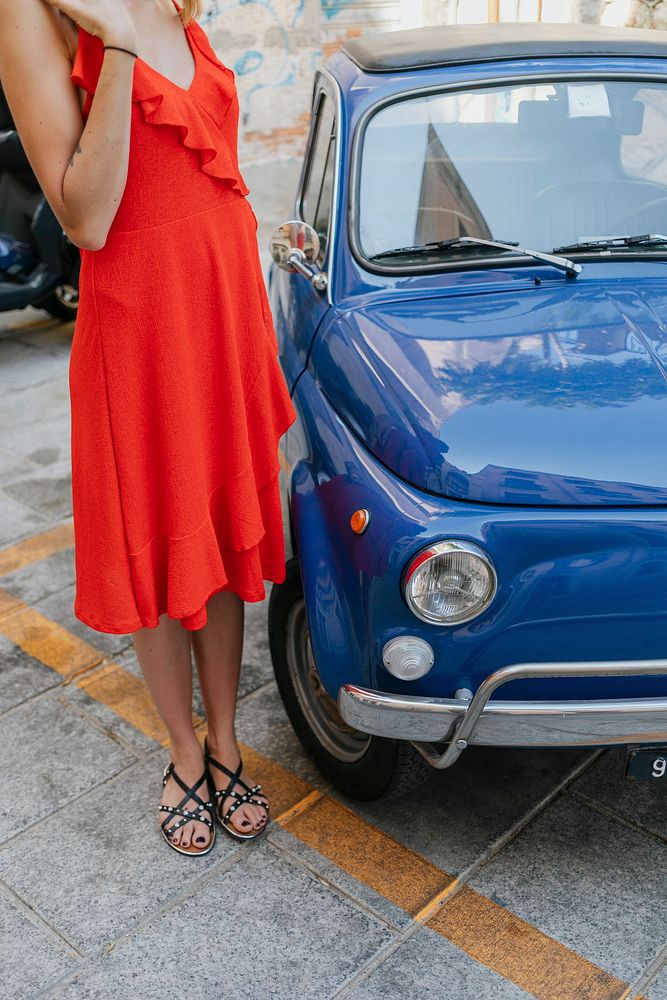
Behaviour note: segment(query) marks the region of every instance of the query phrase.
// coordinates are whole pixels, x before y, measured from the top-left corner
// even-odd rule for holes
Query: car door
[[[296,201],[294,218],[311,225],[317,231],[320,241],[320,251],[315,268],[328,274],[332,248],[332,218],[336,184],[338,148],[337,135],[337,105],[333,81],[322,73],[316,77],[310,129]],[[305,367],[313,337],[331,306],[330,284],[324,291],[317,291],[307,278],[295,272],[284,271],[275,265],[271,266],[269,287],[272,310],[281,351],[281,362],[287,383],[291,392],[297,379]]]

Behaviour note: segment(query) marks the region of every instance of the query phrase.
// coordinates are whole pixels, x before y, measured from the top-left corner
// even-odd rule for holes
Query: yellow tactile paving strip
[[[328,858],[412,915],[416,914],[435,894],[440,892],[453,881],[452,877],[422,857],[386,835],[340,803],[328,797],[322,797],[308,810],[288,822],[289,832]]]
[[[290,833],[411,915],[414,920],[434,930],[470,956],[540,1000],[625,1000],[631,993],[629,986],[537,929],[529,923],[475,891],[358,816],[354,812],[247,745],[241,745],[242,756],[251,773],[259,774],[272,803],[272,814]],[[0,588],[0,632],[31,656],[50,667],[146,735],[166,745],[166,733],[143,680],[112,662],[107,656]],[[71,525],[61,525],[0,552],[0,577],[74,544]],[[205,721],[193,716],[200,736],[205,733]]]
[[[5,612],[0,615],[0,632],[35,659],[43,663],[68,679],[72,678],[102,662],[105,658],[105,654],[22,602],[17,600],[11,601],[11,595],[0,589],[0,607]]]
[[[427,924],[475,959],[502,975],[540,1000],[617,1000],[626,989],[626,984],[544,934],[532,925],[464,885],[431,919]]]
[[[34,562],[39,561],[51,555],[70,547],[74,545],[73,523],[69,521],[35,535],[0,551],[0,576],[4,576]]]

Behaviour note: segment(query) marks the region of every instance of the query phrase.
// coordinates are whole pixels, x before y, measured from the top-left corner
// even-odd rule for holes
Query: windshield
[[[544,252],[592,238],[667,232],[667,84],[639,81],[587,81],[526,84],[443,93],[400,100],[379,110],[369,121],[363,139],[358,196],[358,244],[366,259],[396,248],[417,247],[465,235],[510,242]],[[434,252],[439,260],[476,256],[476,252],[444,248]],[[406,266],[411,256],[383,257],[381,266]],[[416,264],[432,263],[429,256],[414,251]],[[639,245],[622,252],[645,253],[652,248]]]

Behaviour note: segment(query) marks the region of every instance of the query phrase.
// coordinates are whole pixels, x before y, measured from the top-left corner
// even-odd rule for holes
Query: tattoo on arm
[[[69,165],[73,167],[74,158],[77,153],[81,153],[82,151],[80,143],[77,143],[76,149],[74,151],[72,155],[69,159]]]

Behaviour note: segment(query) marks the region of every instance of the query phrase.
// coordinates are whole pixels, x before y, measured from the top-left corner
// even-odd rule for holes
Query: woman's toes
[[[246,833],[252,825],[252,821],[248,815],[247,808],[246,806],[242,806],[232,815],[232,821],[240,831]]]
[[[197,823],[197,829],[195,835],[195,842],[196,846],[203,847],[207,846],[208,840],[208,829],[205,825]]]

